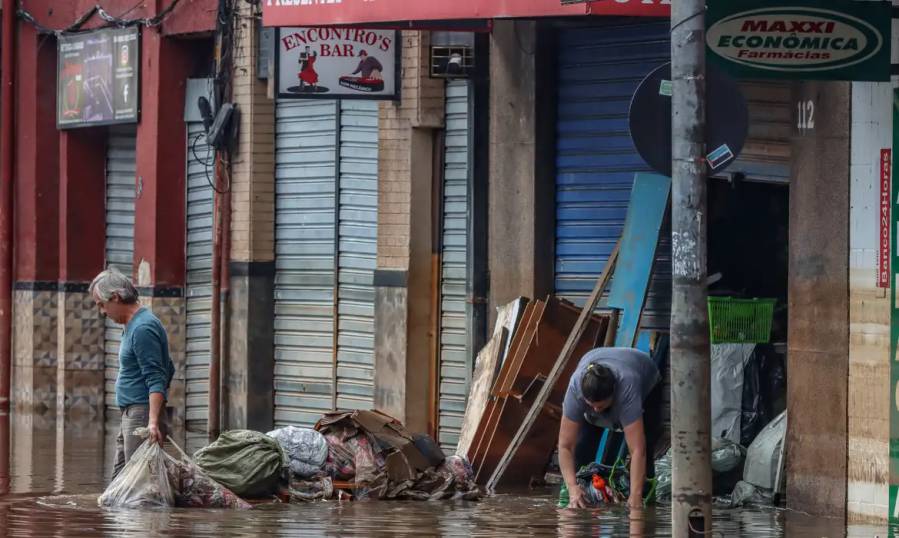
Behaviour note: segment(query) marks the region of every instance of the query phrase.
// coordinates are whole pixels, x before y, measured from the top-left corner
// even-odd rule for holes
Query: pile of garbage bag
[[[264,433],[246,430],[226,431],[213,443],[197,451],[192,459],[182,452],[180,460],[167,454],[160,445],[145,441],[99,499],[100,506],[133,508],[160,507],[251,508],[242,498],[269,499],[276,495],[284,500],[304,502],[334,498],[431,500],[446,499],[476,500],[481,496],[471,465],[463,456],[446,457],[433,439],[425,435],[411,434],[395,419],[379,411],[360,411],[327,414],[311,429],[289,426]]]
[[[713,495],[722,495],[729,493],[742,478],[747,449],[727,439],[719,438],[712,441],[711,465],[713,473]],[[658,500],[670,500],[671,496],[672,462],[672,451],[670,447],[666,453],[655,461],[655,495]]]
[[[315,426],[315,431],[323,436],[327,444],[327,454],[320,473],[312,476],[294,472],[290,484],[291,500],[312,500],[331,497],[337,488],[334,482],[348,482],[354,499],[398,499],[421,500],[454,499],[474,500],[480,498],[480,490],[474,481],[473,471],[468,461],[459,455],[446,458],[433,439],[423,435],[412,435],[398,420],[376,411],[359,410],[326,414]],[[317,453],[311,462],[318,463]]]
[[[99,498],[98,505],[102,507],[135,508],[167,508],[171,507],[248,509],[252,506],[232,491],[214,480],[201,469],[176,445],[182,457],[177,459],[165,452],[159,444],[145,440]],[[138,429],[134,434],[147,438],[147,429]]]

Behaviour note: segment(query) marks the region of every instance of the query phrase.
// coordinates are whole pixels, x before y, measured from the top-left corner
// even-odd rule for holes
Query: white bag
[[[266,435],[275,439],[283,449],[289,460],[289,468],[294,475],[304,478],[311,478],[320,474],[327,458],[329,447],[323,435],[314,430],[292,426],[287,426],[267,433]]]
[[[176,491],[173,476],[177,476],[176,461],[165,453],[161,445],[144,440],[128,462],[99,498],[98,505],[102,507],[133,508],[162,507],[174,507]]]

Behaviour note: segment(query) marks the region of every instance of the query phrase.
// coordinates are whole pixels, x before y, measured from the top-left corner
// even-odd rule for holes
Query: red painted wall
[[[16,241],[15,248],[15,278],[19,281],[56,281],[58,266],[58,142],[59,138],[55,123],[56,42],[52,37],[38,36],[32,27],[20,27],[18,34],[16,129],[15,198],[14,202]]]
[[[186,127],[183,118],[187,79],[196,63],[190,41],[166,38],[154,32],[144,32],[142,39],[142,111],[137,136],[137,173],[140,186],[136,204],[135,243],[135,268],[146,260],[150,269],[150,282],[139,282],[140,285],[175,286],[183,284],[185,275]]]
[[[59,282],[88,282],[105,267],[105,178],[107,131],[105,127],[69,130],[61,133],[59,158],[60,166],[59,197]]]
[[[20,282],[43,281],[88,282],[103,267],[105,255],[105,182],[106,128],[76,129],[59,132],[56,127],[56,40],[52,36],[38,35],[33,25],[20,20],[18,27],[16,98],[15,279]],[[200,75],[212,62],[209,40],[167,37],[164,30],[194,33],[213,29],[215,0],[183,0],[163,28],[144,28],[142,32],[141,114],[138,128],[137,173],[140,188],[136,202],[135,231],[135,276],[141,260],[150,264],[150,278],[142,285],[163,286],[182,286],[185,274],[185,210],[186,128],[183,118],[186,78]],[[26,0],[23,4],[44,26],[66,27],[94,1]],[[145,17],[168,5],[168,0],[148,0],[126,16]],[[135,0],[102,2],[109,11],[118,15],[117,6],[134,7]]]
[[[61,29],[69,26],[79,17],[98,3],[111,15],[126,19],[148,18],[165,9],[174,0],[146,0],[142,2],[133,0],[22,0],[22,5],[41,25],[55,29]],[[162,25],[162,32],[169,35],[209,32],[215,29],[215,15],[217,0],[182,0]],[[106,25],[104,21],[95,15],[83,28],[88,29]]]

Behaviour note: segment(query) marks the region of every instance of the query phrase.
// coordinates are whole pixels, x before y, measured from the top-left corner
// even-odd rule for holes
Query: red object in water
[[[592,484],[595,490],[601,494],[604,502],[609,503],[611,499],[607,491],[606,481],[599,475],[594,474],[592,478]]]

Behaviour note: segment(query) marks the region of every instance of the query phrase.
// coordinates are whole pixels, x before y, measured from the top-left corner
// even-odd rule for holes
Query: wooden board
[[[524,341],[529,339],[535,328],[545,306],[543,301],[536,301],[527,305],[519,327],[514,336],[510,348],[509,355],[504,363],[493,390],[490,401],[481,420],[469,453],[469,460],[477,476],[487,451],[489,447],[506,399],[497,395],[505,390],[506,385],[510,386],[514,379],[512,371],[517,369],[520,362],[519,355]]]
[[[637,173],[635,177],[631,195],[631,205],[628,211],[624,228],[620,241],[620,254],[617,262],[614,279],[611,283],[608,306],[621,311],[619,324],[615,345],[619,347],[634,347],[654,263],[661,228],[667,211],[671,188],[671,178],[657,174]]]
[[[519,427],[531,408],[580,314],[581,309],[551,297],[547,302],[542,318],[528,342],[519,354],[520,367],[499,410],[489,447],[480,462],[477,480],[483,484],[495,471]],[[537,424],[511,463],[515,471],[507,475],[502,482],[503,486],[526,486],[535,478],[541,477],[556,445],[558,430],[559,413],[567,386],[568,379],[581,356],[601,343],[609,322],[606,317],[591,316],[573,353],[575,360],[571,361],[572,368],[565,370],[552,388],[547,403],[538,419]]]
[[[502,478],[511,461],[537,422],[544,409],[545,405],[549,399],[553,388],[559,380],[572,357],[586,329],[592,313],[608,284],[615,267],[619,253],[620,243],[613,250],[605,267],[578,318],[570,332],[555,363],[547,376],[547,381],[540,389],[531,407],[505,451],[501,459],[486,483],[487,489],[491,491]]]
[[[490,395],[497,373],[497,367],[507,336],[505,328],[498,324],[499,331],[494,334],[478,355],[472,378],[471,387],[461,428],[456,454],[467,456],[478,426],[487,406]]]

